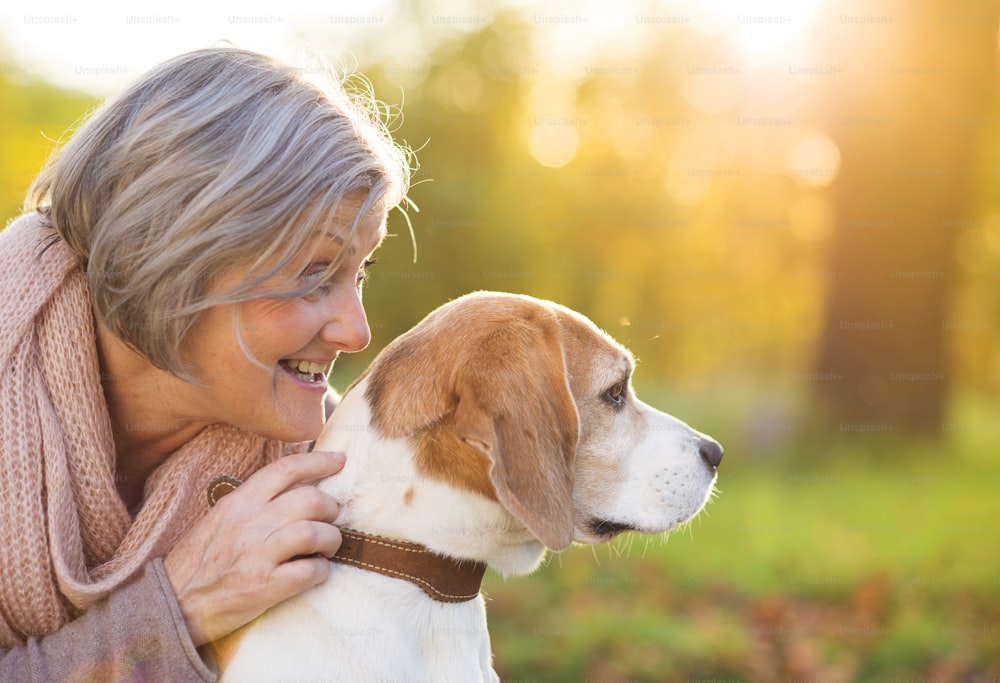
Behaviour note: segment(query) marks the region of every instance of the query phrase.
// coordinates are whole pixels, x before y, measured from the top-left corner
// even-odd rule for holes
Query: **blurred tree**
[[[869,3],[831,3],[828,61],[845,74],[834,80],[830,109],[838,118],[835,136],[843,161],[834,189],[838,226],[831,245],[831,270],[836,273],[826,310],[825,327],[816,363],[816,371],[837,377],[822,388],[831,426],[846,431],[936,432],[941,428],[950,381],[945,328],[956,276],[955,249],[959,226],[966,225],[978,143],[988,129],[997,40],[998,6],[994,0],[913,2],[893,0],[872,11]]]
[[[783,161],[785,148],[809,133],[788,125],[762,129],[742,124],[744,83],[738,77],[697,73],[705,65],[737,63],[738,56],[725,36],[705,36],[681,26],[647,28],[633,36],[647,47],[627,58],[610,49],[553,68],[531,11],[501,11],[431,43],[421,65],[387,61],[364,65],[381,97],[405,88],[402,133],[418,151],[421,168],[411,195],[422,210],[413,216],[420,261],[414,265],[408,238],[388,239],[365,298],[374,314],[372,351],[338,362],[337,387],[354,378],[375,351],[440,303],[475,288],[513,291],[555,300],[585,313],[632,349],[643,365],[636,381],[660,392],[716,374],[770,372],[780,365],[784,382],[807,365],[819,310],[821,245],[803,238],[788,213],[805,191],[784,169],[759,172],[753,158],[761,144]],[[559,167],[544,166],[533,144],[572,139],[573,154]],[[701,111],[683,94],[695,85],[731,103],[716,112]],[[403,4],[404,26],[436,27],[423,5]],[[389,232],[405,233],[406,228],[394,217]]]
[[[31,77],[12,61],[0,61],[0,209],[2,213],[1,226],[20,213],[26,190],[56,144],[73,122],[83,116],[94,101],[92,97],[79,92],[62,89]]]

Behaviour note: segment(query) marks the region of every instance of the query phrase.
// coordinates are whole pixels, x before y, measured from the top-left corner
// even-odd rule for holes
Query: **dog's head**
[[[388,438],[408,438],[415,452],[415,466],[421,474],[497,501],[549,549],[561,550],[573,542],[600,543],[628,529],[652,534],[665,531],[693,517],[710,497],[723,451],[715,441],[637,399],[629,383],[635,363],[630,353],[583,316],[557,304],[519,295],[480,292],[459,298],[431,313],[418,325],[385,348],[365,374],[365,397],[372,412],[372,427]]]

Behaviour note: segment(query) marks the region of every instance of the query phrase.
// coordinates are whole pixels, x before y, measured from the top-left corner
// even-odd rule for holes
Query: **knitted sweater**
[[[0,649],[7,648],[0,670],[0,680],[21,680],[3,674],[9,661],[28,662],[43,680],[72,680],[37,667],[39,658],[59,650],[81,662],[93,646],[94,666],[111,666],[107,675],[81,676],[89,680],[115,680],[115,665],[103,660],[101,653],[135,653],[138,646],[155,673],[159,663],[191,659],[190,637],[176,625],[176,602],[155,559],[163,557],[181,535],[209,509],[205,489],[211,477],[226,473],[242,479],[272,460],[304,446],[276,443],[227,425],[212,425],[171,455],[147,480],[141,509],[133,521],[115,486],[115,449],[103,389],[86,278],[77,258],[37,214],[28,214],[0,231],[0,482]],[[159,616],[160,623],[146,629],[137,626],[142,609]],[[209,675],[193,661],[188,662],[192,680]],[[128,600],[136,601],[137,613],[128,612]],[[66,662],[61,656],[50,665],[57,668]],[[141,680],[162,680],[156,676],[141,674]],[[186,680],[177,672],[166,680]],[[115,644],[119,634],[128,642]]]

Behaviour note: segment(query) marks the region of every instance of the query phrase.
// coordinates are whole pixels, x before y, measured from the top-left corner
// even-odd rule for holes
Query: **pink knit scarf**
[[[296,447],[274,442],[223,424],[209,427],[169,457],[146,482],[142,509],[133,522],[115,487],[115,446],[103,391],[87,284],[78,259],[36,215],[23,216],[0,233],[0,517],[0,648],[23,644],[27,637],[52,633],[133,576],[146,562],[163,555],[208,508],[205,488],[213,475],[226,474],[241,478]]]

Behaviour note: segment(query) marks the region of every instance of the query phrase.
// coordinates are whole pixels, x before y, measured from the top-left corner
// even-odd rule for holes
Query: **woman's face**
[[[199,385],[193,385],[188,408],[192,417],[231,424],[268,438],[291,442],[310,441],[318,436],[325,419],[324,398],[327,388],[327,377],[339,352],[360,351],[370,342],[370,332],[362,302],[362,284],[369,257],[385,236],[384,211],[376,210],[364,217],[346,253],[341,256],[344,238],[365,196],[359,192],[344,197],[334,221],[325,232],[315,236],[315,255],[296,261],[258,289],[263,296],[236,304],[218,306],[203,312],[187,335],[182,350]],[[323,274],[325,267],[339,257],[343,259],[332,277],[315,291],[300,298],[288,299],[265,298],[268,292],[287,291]],[[246,273],[234,273],[221,278],[215,287],[224,289],[239,283]]]

